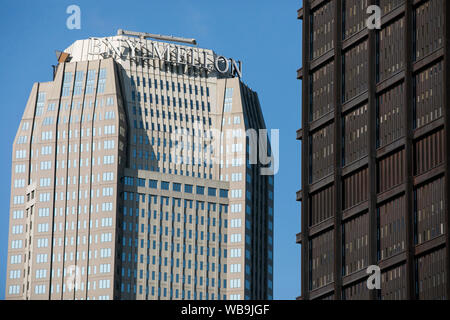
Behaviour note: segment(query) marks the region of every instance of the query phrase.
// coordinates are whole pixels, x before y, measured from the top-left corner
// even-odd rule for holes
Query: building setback
[[[266,129],[257,95],[241,81],[239,63],[225,59],[212,51],[192,46],[151,40],[148,34],[121,31],[115,36],[77,41],[58,56],[59,64],[55,67],[53,81],[34,84],[14,142],[13,150],[9,240],[7,268],[6,299],[273,299],[273,176],[260,175],[261,165],[248,162],[253,151],[245,132],[250,129]]]
[[[448,299],[450,295],[448,275],[450,269],[449,252],[449,142],[449,55],[450,9],[449,2],[444,0],[409,1],[397,0],[372,0],[314,1],[304,0],[302,9],[298,10],[298,18],[303,20],[303,67],[298,70],[298,78],[302,80],[302,129],[297,131],[297,139],[302,141],[302,190],[297,193],[297,200],[302,202],[301,233],[297,234],[297,243],[301,244],[301,300],[326,299]],[[379,266],[381,270],[381,290],[369,290],[366,284],[368,266]],[[378,5],[381,10],[381,29],[366,28],[367,7],[371,5]]]

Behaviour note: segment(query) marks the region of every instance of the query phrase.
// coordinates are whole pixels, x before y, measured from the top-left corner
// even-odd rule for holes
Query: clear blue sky
[[[86,1],[46,0],[38,1],[3,1],[0,13],[0,28],[2,35],[0,50],[0,101],[1,109],[0,125],[1,135],[0,180],[0,202],[1,206],[0,225],[0,299],[4,298],[5,290],[11,171],[11,151],[12,143],[33,83],[50,81],[52,76],[51,65],[56,63],[54,50],[63,50],[76,40],[96,36],[114,36],[119,28],[130,30],[192,38],[196,38],[200,47],[209,48],[225,56],[243,60],[243,80],[258,93],[268,128],[280,129],[280,170],[275,179],[274,294],[274,299],[293,299],[300,294],[300,246],[295,244],[295,234],[300,231],[300,204],[295,202],[295,193],[300,187],[300,143],[294,139],[301,122],[300,104],[301,100],[301,82],[296,79],[296,70],[301,66],[301,23],[296,18],[296,10],[301,7],[301,0],[228,0],[224,1],[210,0],[168,0]],[[71,3],[81,7],[81,30],[67,30],[66,25],[66,9]]]

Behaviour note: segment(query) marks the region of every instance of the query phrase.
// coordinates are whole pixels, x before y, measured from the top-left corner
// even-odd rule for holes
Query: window
[[[23,241],[21,240],[12,240],[11,243],[11,249],[21,249],[23,244]]]
[[[96,71],[94,70],[88,70],[86,88],[85,93],[88,94],[92,94],[94,91],[95,79],[96,75]]]
[[[49,225],[48,223],[44,223],[42,224],[38,224],[38,232],[48,232],[49,230]]]
[[[51,197],[50,193],[40,193],[39,196],[39,201],[42,202],[48,202],[50,201],[50,197]]]
[[[107,135],[111,134],[115,134],[115,125],[107,125],[109,126],[105,126],[104,129],[104,134]]]
[[[82,71],[77,71],[75,74],[75,82],[74,91],[74,95],[81,95],[82,93],[82,89],[84,76],[84,72]]]
[[[49,178],[40,178],[40,186],[43,187],[49,187],[51,184],[51,179]]]
[[[99,76],[98,89],[98,93],[104,93],[105,88],[106,76],[106,69],[100,69]]]
[[[52,131],[43,131],[41,135],[42,141],[51,140],[52,138]]]
[[[241,257],[241,250],[240,248],[238,249],[231,249],[230,252],[230,258],[237,258]]]
[[[232,219],[230,222],[230,227],[233,228],[238,228],[242,226],[242,220],[240,219]]]
[[[222,189],[221,188],[219,193],[221,198],[227,198],[228,196],[228,190]]]
[[[181,192],[181,184],[179,183],[175,183],[174,181],[173,186],[173,191]]]
[[[115,141],[113,140],[106,140],[105,139],[103,148],[107,150],[112,149],[114,149]]]
[[[101,240],[102,244],[104,242],[111,242],[112,240],[112,233],[102,233],[101,236]]]
[[[114,179],[114,173],[112,172],[104,172],[103,175],[103,181],[113,181]]]
[[[231,198],[241,198],[242,196],[242,189],[232,189],[231,192]]]
[[[99,285],[99,288],[102,289],[106,289],[110,288],[110,280],[108,279],[106,280],[100,280],[98,281]]]
[[[53,119],[55,118],[51,117],[45,117],[42,123],[43,127],[44,126],[52,125],[53,123]],[[25,143],[26,141],[26,135],[25,137]]]
[[[170,183],[165,181],[161,181],[161,189],[164,190],[169,190],[169,185]]]
[[[47,274],[47,270],[45,269],[40,269],[36,270],[36,279],[41,279],[46,278]]]
[[[52,146],[45,146],[41,148],[41,154],[43,155],[47,155],[52,154]]]
[[[103,188],[103,196],[113,196],[113,190],[115,190],[111,187],[107,187],[109,188]]]
[[[23,232],[23,225],[14,225],[13,227],[12,225],[11,233],[14,234],[22,234]]]
[[[23,196],[14,196],[13,199],[13,204],[22,204],[24,203],[25,197]]]
[[[21,188],[25,187],[25,179],[15,179],[14,182],[14,188]]]
[[[237,273],[241,272],[241,264],[231,264],[230,267],[230,272],[233,273]]]
[[[124,177],[123,180],[124,184],[129,186],[133,186],[134,184],[134,178],[132,177]]]
[[[201,186],[197,186],[196,189],[196,193],[199,195],[204,195],[204,191],[205,187]]]
[[[113,204],[111,203],[102,203],[102,211],[104,212],[113,211]]]
[[[63,87],[62,96],[69,96],[70,94],[70,90],[73,74],[72,72],[65,72],[64,75],[63,83]]]
[[[188,184],[185,184],[184,192],[188,193],[192,193],[193,191],[193,186]]]
[[[10,264],[21,264],[22,262],[22,255],[12,255],[10,260]]]
[[[19,136],[17,139],[16,145],[17,144],[25,144],[27,141],[27,136]]]
[[[233,88],[226,88],[225,98],[224,111],[225,112],[230,112],[232,108],[232,104]]]
[[[208,196],[212,196],[215,197],[216,195],[216,188],[213,188],[209,187],[208,190]]]
[[[241,286],[241,279],[231,279],[230,282],[230,287],[231,289],[236,288],[240,288]]]
[[[115,112],[113,111],[109,111],[105,112],[105,115],[104,120],[116,119],[115,118]]]
[[[240,234],[231,234],[231,243],[238,243],[242,241],[242,235]]]
[[[22,131],[27,131],[29,128],[29,124],[31,123],[27,122],[24,122],[22,126]]]
[[[38,213],[39,217],[46,217],[50,216],[50,208],[40,208],[38,209],[39,215]]]
[[[23,164],[19,165],[15,165],[15,173],[25,173],[26,169],[26,166]]]
[[[158,182],[159,181],[150,179],[149,182],[149,186],[150,188],[157,189]]]
[[[103,164],[107,165],[108,164],[114,164],[114,156],[112,155],[108,155],[110,156],[104,156],[103,159]]]
[[[13,218],[14,220],[18,219],[22,219],[24,216],[24,211],[22,210],[14,210],[13,213]]]
[[[16,159],[21,159],[26,158],[27,153],[26,150],[16,150]]]

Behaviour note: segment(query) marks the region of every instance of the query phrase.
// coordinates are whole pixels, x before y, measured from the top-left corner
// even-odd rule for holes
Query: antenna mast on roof
[[[197,45],[197,41],[194,39],[180,38],[182,37],[167,36],[154,34],[139,32],[130,31],[119,29],[117,33],[117,35],[127,35],[139,37],[143,39],[150,38],[154,39],[159,40],[167,41],[184,43],[188,44]]]

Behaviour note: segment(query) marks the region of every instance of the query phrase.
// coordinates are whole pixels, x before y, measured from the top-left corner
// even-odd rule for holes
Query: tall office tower
[[[192,40],[119,30],[118,36],[78,40],[63,52],[58,52],[53,81],[34,84],[13,147],[11,206],[6,292],[6,299],[272,299],[273,231],[273,177],[260,172],[266,166],[249,161],[257,151],[246,134],[247,129],[265,129],[257,94],[242,83],[240,63],[194,45]]]
[[[297,193],[297,200],[302,202],[301,233],[297,235],[297,242],[301,244],[302,260],[301,299],[446,299],[450,298],[449,223],[449,142],[449,61],[450,11],[449,1],[441,0],[412,1],[392,0],[375,0],[311,1],[305,0],[297,15],[303,22],[303,66],[298,72],[298,78],[302,80],[302,128],[297,133],[297,138],[302,141],[302,190]],[[367,284],[369,266],[379,266],[381,290],[369,290]],[[376,280],[377,271],[370,272]]]

